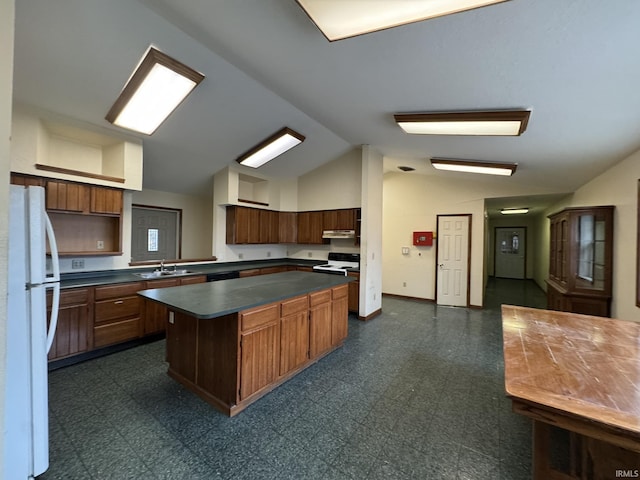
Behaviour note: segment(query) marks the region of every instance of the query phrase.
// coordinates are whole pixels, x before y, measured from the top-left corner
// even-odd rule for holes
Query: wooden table
[[[640,478],[640,323],[578,314],[503,305],[502,310],[506,392],[512,401],[513,411],[533,419],[533,478],[546,480]],[[552,463],[552,431],[557,427],[569,432],[568,469],[559,472]]]

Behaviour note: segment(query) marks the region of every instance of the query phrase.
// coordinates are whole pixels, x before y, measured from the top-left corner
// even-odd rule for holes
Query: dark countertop
[[[62,273],[61,278],[61,289],[98,286],[119,283],[142,281],[152,281],[159,278],[142,278],[134,273],[152,272],[156,267],[146,267],[142,268],[104,271],[73,273]],[[258,268],[277,266],[310,266],[327,263],[327,260],[311,260],[284,258],[276,259],[229,262],[223,262],[196,264],[179,264],[178,268],[190,270],[192,275],[220,274]],[[166,269],[172,270],[173,264],[167,264]],[[158,277],[161,278],[181,278],[185,275],[174,277]]]
[[[237,312],[250,308],[274,302],[319,290],[323,290],[344,284],[354,280],[353,277],[312,273],[308,272],[291,271],[286,272],[175,287],[146,290],[137,293],[143,297],[161,303],[172,309],[200,319],[210,319]]]

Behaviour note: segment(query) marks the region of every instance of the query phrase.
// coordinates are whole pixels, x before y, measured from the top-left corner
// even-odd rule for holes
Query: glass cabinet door
[[[607,254],[607,234],[607,218],[597,213],[582,213],[578,215],[576,239],[575,244],[576,248],[575,283],[576,288],[598,291],[604,291],[608,288],[607,281],[607,270],[611,267],[607,264],[610,260]]]

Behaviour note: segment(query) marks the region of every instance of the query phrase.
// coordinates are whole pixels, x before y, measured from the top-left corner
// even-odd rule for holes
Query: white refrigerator
[[[27,187],[11,185],[10,190],[7,328],[7,359],[6,382],[4,392],[4,460],[0,478],[20,480],[33,478],[47,470],[49,463],[48,385],[47,353],[53,341],[57,320],[60,290],[57,248],[51,224],[45,210],[45,196],[43,187]],[[47,319],[46,291],[53,288],[52,312],[48,330]],[[51,273],[47,273],[46,251],[48,243],[51,254]]]

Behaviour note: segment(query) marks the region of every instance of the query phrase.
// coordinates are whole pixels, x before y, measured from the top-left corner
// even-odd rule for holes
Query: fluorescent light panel
[[[373,0],[297,0],[298,3],[330,42],[420,21],[486,6],[503,2],[508,0],[409,0],[395,1]]]
[[[504,163],[477,161],[450,159],[432,158],[431,163],[434,168],[441,170],[445,170],[470,173],[489,174],[493,175],[510,176],[514,173],[518,165],[514,163]]]
[[[501,214],[505,215],[514,214],[524,214],[528,213],[529,209],[527,208],[512,208],[510,209],[501,209]]]
[[[257,168],[261,166],[303,142],[306,138],[299,133],[287,127],[286,127],[263,141],[236,159],[237,162],[248,167]]]
[[[105,118],[115,125],[149,135],[153,133],[197,85],[204,79],[203,75],[152,47],[150,47]]]
[[[411,134],[452,135],[512,136],[521,135],[526,129],[531,111],[523,110],[510,110],[508,111],[461,112],[424,113],[410,114],[395,114],[394,119],[405,132]]]

